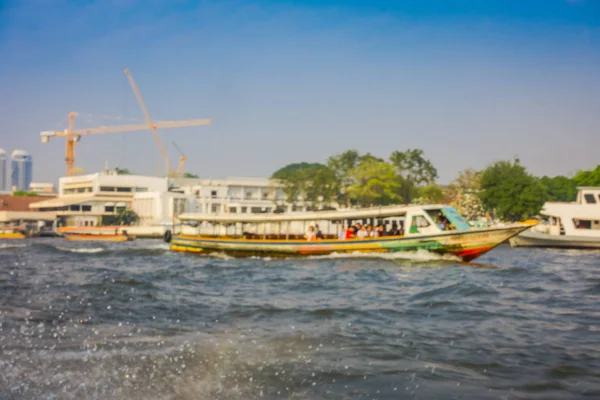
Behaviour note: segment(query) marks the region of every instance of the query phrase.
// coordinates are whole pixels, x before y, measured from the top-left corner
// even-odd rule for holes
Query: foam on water
[[[67,252],[78,253],[91,253],[91,254],[95,253],[99,253],[104,251],[107,249],[101,248],[68,248],[59,246],[55,246],[56,249]]]
[[[19,248],[26,247],[26,245],[24,244],[18,244],[4,243],[0,243],[0,249],[6,249]]]
[[[327,255],[311,256],[312,259],[333,259],[356,258],[368,258],[394,260],[403,260],[420,261],[424,262],[429,261],[462,261],[460,258],[450,254],[438,254],[430,252],[429,251],[420,249],[416,251],[411,251],[388,253],[363,253],[359,252],[349,253],[334,253]]]

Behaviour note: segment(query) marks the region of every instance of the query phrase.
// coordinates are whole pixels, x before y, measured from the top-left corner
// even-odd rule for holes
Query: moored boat
[[[98,227],[91,229],[72,227],[68,227],[66,228],[60,228],[59,231],[67,240],[76,241],[91,241],[114,242],[122,242],[135,240],[135,236],[129,235],[126,230],[121,229],[120,227]]]
[[[585,249],[600,249],[600,187],[580,187],[576,202],[545,202],[540,214],[548,218],[547,223],[538,225],[533,229],[510,239],[511,247],[543,247]]]
[[[21,232],[11,229],[1,229],[0,232],[0,240],[7,239],[25,239],[26,235]]]
[[[451,207],[440,205],[419,206],[415,205],[332,211],[280,214],[232,215],[181,214],[178,218],[187,223],[193,223],[199,227],[210,225],[214,228],[212,235],[189,232],[197,228],[185,227],[181,234],[173,236],[170,245],[171,250],[198,253],[222,252],[234,256],[296,257],[337,253],[388,253],[423,250],[443,254],[450,254],[467,261],[475,259],[510,238],[531,227],[533,223],[516,224],[487,228],[473,228]],[[368,224],[399,227],[393,235],[359,238],[340,238],[343,225],[352,225],[357,221]],[[293,228],[293,224],[305,226],[318,224],[324,228],[323,239],[307,240]],[[447,223],[440,226],[440,219]]]

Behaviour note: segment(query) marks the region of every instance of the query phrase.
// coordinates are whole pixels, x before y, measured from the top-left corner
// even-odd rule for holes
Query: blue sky
[[[533,174],[568,174],[600,164],[600,0],[560,0],[260,1],[0,1],[0,148],[25,148],[34,155],[34,180],[56,180],[64,171],[64,141],[60,139],[41,145],[38,132],[66,127],[66,114],[79,111],[76,127],[122,124],[144,119],[122,69],[130,67],[154,120],[212,118],[212,126],[160,131],[174,165],[179,155],[171,142],[175,141],[187,154],[187,170],[205,177],[266,176],[287,163],[301,161],[325,161],[328,156],[351,148],[385,157],[395,149],[422,148],[438,169],[441,183],[448,183],[464,168],[482,168],[494,161],[518,156]],[[77,165],[87,172],[99,171],[106,162],[146,175],[161,172],[163,165],[150,131],[84,136],[77,148]]]

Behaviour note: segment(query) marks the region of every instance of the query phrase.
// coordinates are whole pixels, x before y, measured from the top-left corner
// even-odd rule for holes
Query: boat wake
[[[58,246],[55,246],[56,249],[62,251],[76,253],[90,253],[90,254],[103,252],[107,250],[103,248],[70,248]]]
[[[349,253],[334,253],[327,255],[311,256],[310,259],[348,259],[346,258],[373,259],[400,260],[420,261],[424,262],[433,261],[452,261],[463,262],[459,257],[449,254],[440,254],[434,253],[421,249],[415,251],[407,251],[391,253],[363,253],[359,252]]]
[[[6,249],[19,248],[26,247],[26,244],[14,244],[4,243],[0,243],[0,250],[2,249]]]

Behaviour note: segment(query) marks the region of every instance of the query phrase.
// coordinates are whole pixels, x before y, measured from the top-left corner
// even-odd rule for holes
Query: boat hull
[[[425,250],[436,253],[453,255],[467,261],[475,259],[510,238],[529,228],[529,225],[513,225],[508,227],[477,229],[466,231],[450,231],[432,235],[406,236],[399,236],[363,239],[306,241],[300,240],[249,240],[229,238],[212,238],[199,236],[179,235],[174,237],[170,245],[171,250],[184,252],[203,253],[221,252],[234,256],[300,257],[314,255],[325,255],[335,253],[390,253],[410,251]]]
[[[119,235],[99,235],[77,234],[64,234],[64,236],[67,240],[76,241],[90,241],[113,242],[122,242],[131,241],[135,238],[131,236]]]
[[[13,233],[1,233],[0,236],[0,240],[7,239],[11,240],[18,239],[24,239],[27,237],[22,233],[17,232]]]
[[[510,239],[510,245],[513,247],[535,247],[558,248],[583,249],[600,249],[600,238],[565,235],[560,236],[528,231],[521,234]]]

